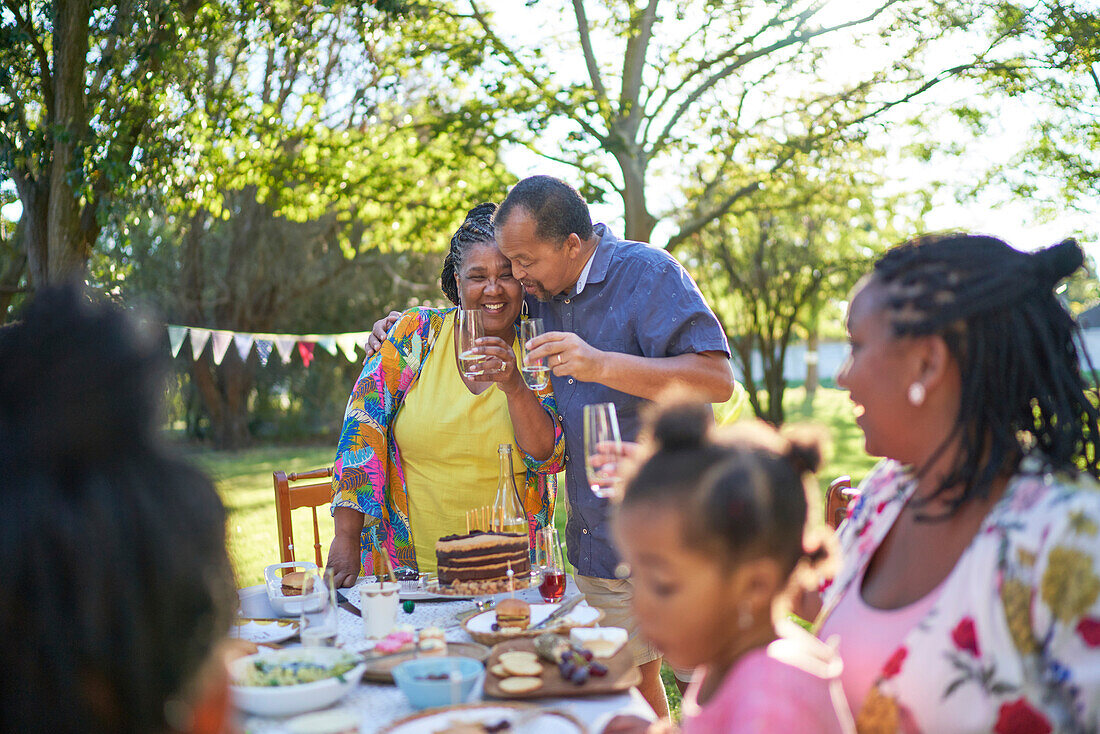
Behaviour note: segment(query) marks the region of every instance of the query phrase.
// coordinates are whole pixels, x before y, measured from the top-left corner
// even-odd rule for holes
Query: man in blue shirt
[[[726,336],[690,275],[671,255],[656,247],[617,238],[605,224],[593,224],[585,200],[570,185],[549,176],[536,176],[517,182],[493,217],[497,244],[512,263],[512,275],[523,283],[532,317],[543,318],[546,333],[529,342],[531,360],[547,358],[560,419],[566,435],[567,549],[578,587],[591,605],[604,611],[603,625],[625,627],[631,634],[630,648],[643,676],[639,689],[660,717],[668,717],[668,705],[660,678],[661,654],[637,635],[637,626],[629,610],[633,587],[619,570],[619,558],[610,536],[609,503],[590,491],[585,472],[583,409],[589,403],[614,402],[623,441],[636,440],[642,407],[674,384],[690,390],[702,401],[723,402],[732,394],[734,380]],[[376,348],[397,313],[377,323],[367,349]]]
[[[665,250],[617,238],[605,224],[592,224],[587,204],[575,189],[550,176],[535,176],[516,183],[494,216],[495,237],[502,252],[512,263],[512,273],[525,287],[532,317],[543,318],[546,333],[528,342],[530,360],[548,359],[559,416],[566,435],[566,484],[569,510],[566,537],[569,558],[576,570],[576,582],[591,604],[604,610],[604,623],[625,626],[636,639],[636,626],[628,613],[632,589],[629,580],[616,578],[619,559],[610,536],[609,503],[591,492],[585,473],[583,409],[586,404],[614,402],[623,440],[636,440],[642,407],[672,385],[682,385],[707,402],[723,402],[731,396],[734,380],[725,333],[688,272]],[[644,678],[640,689],[659,715],[668,715],[659,675],[661,655],[637,638],[631,645]]]

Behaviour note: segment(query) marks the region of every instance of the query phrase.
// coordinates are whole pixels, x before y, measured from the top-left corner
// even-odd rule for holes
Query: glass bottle
[[[492,529],[501,532],[528,535],[528,526],[526,516],[515,481],[512,463],[512,444],[500,444],[498,448],[499,470],[497,490],[492,512]]]

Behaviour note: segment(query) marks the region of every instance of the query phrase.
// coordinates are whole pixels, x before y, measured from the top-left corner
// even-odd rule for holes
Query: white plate
[[[583,626],[595,623],[600,618],[598,610],[582,602],[558,622],[566,622],[574,626]],[[493,633],[492,626],[496,621],[496,613],[494,609],[477,615],[469,619],[465,626],[470,632],[487,633]],[[530,626],[534,626],[549,616],[554,610],[558,608],[559,604],[538,604],[531,604],[531,615]]]
[[[259,619],[239,617],[234,622],[234,626],[230,632],[230,637],[237,637],[256,643],[275,643],[284,641],[298,634],[299,621],[284,619]]]
[[[403,719],[382,729],[379,734],[433,734],[456,722],[473,722],[485,724],[494,724],[503,720],[516,721],[528,707],[499,705],[495,704],[476,704],[473,705],[434,710]],[[524,724],[522,731],[540,734],[584,734],[585,729],[569,716],[558,712],[544,710],[540,715]]]

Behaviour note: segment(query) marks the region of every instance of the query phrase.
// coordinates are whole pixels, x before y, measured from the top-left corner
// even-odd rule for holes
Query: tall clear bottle
[[[528,524],[515,480],[512,464],[512,444],[499,444],[498,449],[499,470],[498,477],[498,485],[492,513],[492,523],[493,529],[501,532],[521,534],[526,536],[528,532]]]

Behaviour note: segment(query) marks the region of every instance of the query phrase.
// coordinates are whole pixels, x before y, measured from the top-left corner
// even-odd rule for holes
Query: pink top
[[[866,568],[863,569],[840,600],[819,631],[821,639],[829,640],[835,635],[838,639],[838,650],[844,663],[841,681],[851,711],[858,712],[866,696],[884,669],[890,655],[896,651],[908,633],[931,609],[939,595],[941,586],[909,605],[893,610],[882,610],[869,606],[862,598],[862,586]]]
[[[781,637],[765,648],[754,650],[743,656],[727,674],[719,689],[702,708],[698,703],[698,692],[707,675],[705,668],[699,668],[683,699],[681,727],[683,734],[761,734],[779,732],[820,732],[826,734],[846,734],[855,731],[840,688],[841,662],[834,649],[789,622],[780,628]]]

